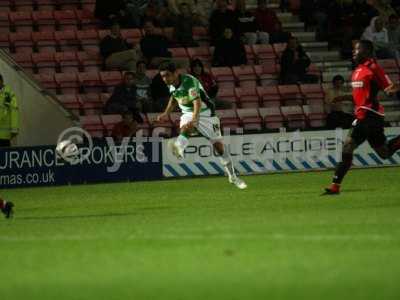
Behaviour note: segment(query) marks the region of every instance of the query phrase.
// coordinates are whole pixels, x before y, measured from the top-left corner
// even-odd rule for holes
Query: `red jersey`
[[[377,63],[375,59],[367,59],[366,61],[358,65],[352,75],[352,81],[351,83],[353,90],[352,94],[355,107],[355,112],[356,118],[360,120],[365,118],[366,112],[370,111],[379,115],[384,116],[384,109],[377,99],[378,92],[385,89],[392,84],[390,78],[386,75],[384,71]]]

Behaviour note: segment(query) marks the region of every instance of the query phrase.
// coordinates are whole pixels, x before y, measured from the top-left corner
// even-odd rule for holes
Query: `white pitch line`
[[[313,241],[400,241],[400,236],[371,234],[373,235],[340,235],[336,234],[332,235],[303,235],[273,234],[209,234],[191,234],[167,233],[165,234],[158,234],[150,235],[144,234],[132,235],[125,237],[116,237],[111,235],[107,236],[95,235],[70,235],[62,236],[58,235],[54,236],[34,236],[26,237],[0,236],[0,241],[14,242],[45,241],[75,241],[98,240],[151,240],[155,241],[170,240],[176,241],[181,240],[264,240],[275,240],[286,241],[284,240]]]

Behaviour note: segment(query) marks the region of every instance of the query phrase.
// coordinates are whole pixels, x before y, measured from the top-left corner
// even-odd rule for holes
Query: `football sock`
[[[348,171],[351,167],[352,166],[353,154],[347,153],[343,153],[342,156],[342,162],[340,162],[337,166],[334,177],[333,178],[333,183],[336,184],[340,184]]]
[[[230,177],[234,177],[236,176],[232,161],[230,156],[229,153],[228,153],[224,151],[224,152],[220,158],[220,160],[226,172]]]
[[[180,134],[177,138],[175,142],[175,144],[178,148],[183,150],[188,146],[189,142],[188,137],[184,134]]]

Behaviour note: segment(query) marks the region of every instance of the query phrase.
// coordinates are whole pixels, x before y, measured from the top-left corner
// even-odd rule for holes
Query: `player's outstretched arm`
[[[168,104],[164,112],[159,115],[156,120],[158,122],[165,120],[168,116],[174,109],[176,105],[176,102],[174,98],[172,97],[170,97]]]
[[[387,86],[384,90],[386,94],[391,95],[392,95],[398,92],[400,89],[399,85],[397,84],[392,83],[392,85],[391,83],[388,87]]]

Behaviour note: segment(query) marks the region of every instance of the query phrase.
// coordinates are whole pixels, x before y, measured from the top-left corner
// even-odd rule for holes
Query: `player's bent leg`
[[[340,185],[343,179],[351,167],[353,159],[353,151],[357,148],[358,144],[350,137],[348,137],[344,144],[342,152],[342,161],[337,165],[334,176],[332,181],[331,186],[325,189],[325,194],[333,195],[340,193]]]
[[[240,189],[245,189],[247,188],[247,184],[241,179],[237,176],[234,168],[232,160],[228,151],[225,151],[225,148],[223,143],[222,140],[218,140],[213,142],[213,146],[216,152],[220,155],[220,159],[221,163],[223,166],[226,173],[227,173],[229,182],[233,184]]]

